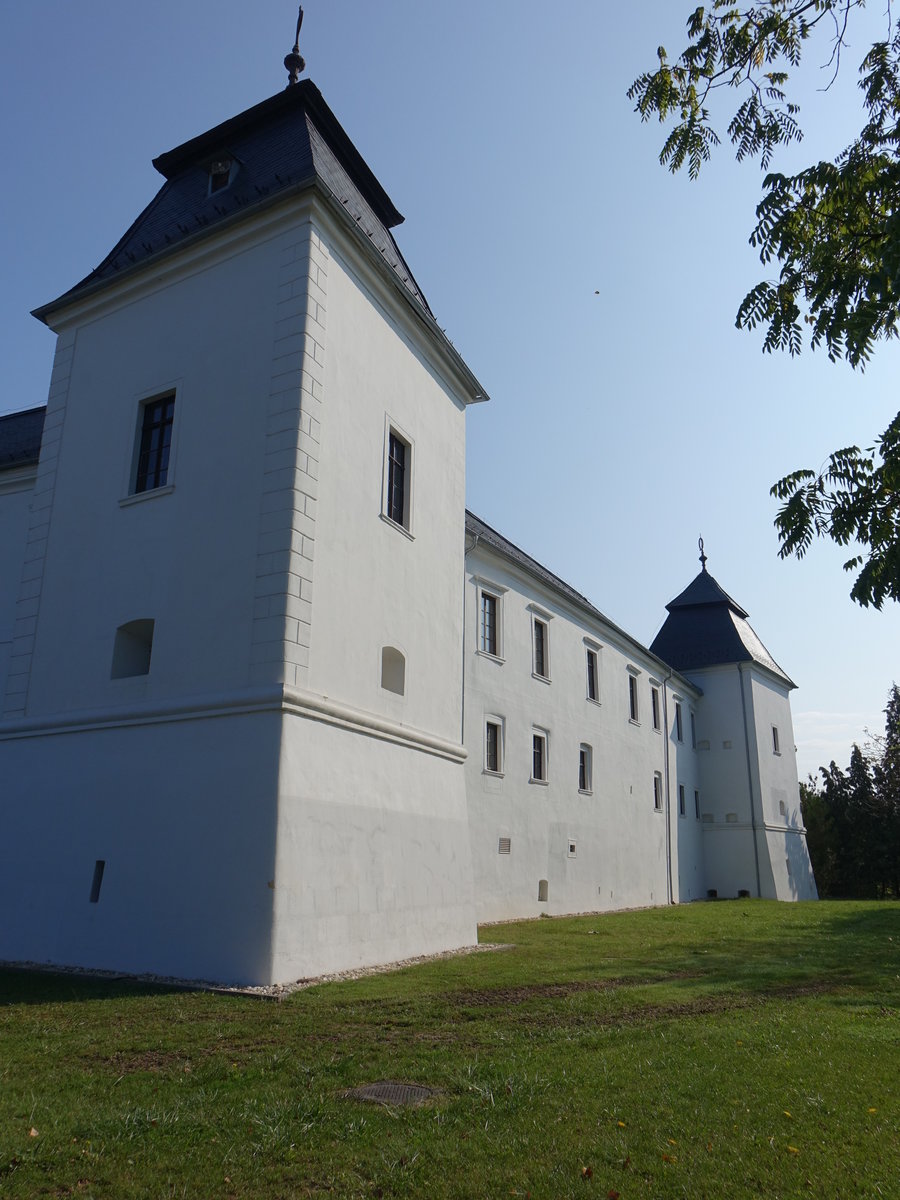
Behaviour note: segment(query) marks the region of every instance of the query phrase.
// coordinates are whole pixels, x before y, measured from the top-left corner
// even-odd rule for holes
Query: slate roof
[[[46,414],[46,406],[0,416],[0,470],[9,468],[36,464],[39,459],[44,421]]]
[[[107,256],[90,274],[56,300],[34,311],[41,320],[83,292],[90,291],[228,223],[311,186],[320,186],[333,196],[376,249],[407,292],[430,318],[434,315],[389,230],[404,221],[311,80],[304,80],[153,160],[155,168],[167,179],[160,191]],[[209,164],[224,157],[234,159],[238,167],[228,187],[209,195]]]
[[[771,656],[749,623],[747,612],[730,597],[704,568],[684,591],[666,606],[669,615],[651,645],[651,650],[683,672],[716,665],[755,662],[776,675],[791,689],[796,686]]]
[[[570,602],[594,619],[600,621],[641,652],[658,661],[665,668],[676,666],[652,648],[648,648],[618,626],[593,605],[589,600],[470,511],[466,509],[466,532],[480,543],[487,545]],[[689,680],[685,680],[695,691],[702,692],[698,685]]]

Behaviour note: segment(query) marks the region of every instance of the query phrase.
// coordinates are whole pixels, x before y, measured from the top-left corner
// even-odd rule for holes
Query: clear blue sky
[[[868,445],[897,411],[900,346],[884,346],[864,376],[808,352],[798,361],[761,355],[759,339],[733,329],[738,300],[764,274],[747,243],[762,177],[756,165],[735,166],[726,148],[697,184],[667,175],[655,162],[662,132],[639,124],[624,91],[662,42],[673,55],[683,47],[683,22],[695,0],[658,0],[616,5],[589,0],[428,3],[421,0],[307,0],[301,48],[314,81],[407,220],[397,238],[442,325],[494,399],[469,413],[468,502],[473,510],[592,599],[595,604],[645,643],[654,637],[669,601],[697,571],[697,538],[702,532],[712,574],[746,609],[768,649],[800,686],[792,702],[801,776],[833,758],[846,766],[851,742],[881,728],[888,688],[899,675],[900,611],[864,612],[851,603],[840,550],[818,545],[804,563],[778,561],[769,485],[793,467],[820,465],[830,450],[853,442]],[[64,291],[100,261],[161,183],[149,159],[284,87],[281,60],[291,45],[297,8],[285,0],[218,1],[51,0],[7,7],[0,53],[3,146],[0,413],[45,402],[54,338],[28,311]],[[802,93],[807,140],[781,164],[796,167],[844,146],[860,123],[855,68],[884,19],[874,7],[854,29],[842,79],[826,94],[814,69]]]

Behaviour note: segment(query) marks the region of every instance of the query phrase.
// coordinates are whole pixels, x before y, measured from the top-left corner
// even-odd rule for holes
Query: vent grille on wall
[[[507,837],[500,837],[498,845],[498,853],[502,855],[509,855],[511,852],[511,838]]]

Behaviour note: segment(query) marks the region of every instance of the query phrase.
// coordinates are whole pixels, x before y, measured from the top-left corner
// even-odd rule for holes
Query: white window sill
[[[476,654],[481,657],[501,665],[505,664],[505,658],[482,649],[477,649]]]
[[[538,779],[533,777],[529,779],[529,783],[540,786],[548,786],[550,780],[544,779]]]
[[[601,707],[601,700],[597,699],[587,696],[586,698],[587,702],[592,704],[598,707]]]
[[[592,789],[578,789],[578,794],[586,796],[593,796],[593,793]]]
[[[506,772],[501,771],[497,771],[491,770],[487,768],[483,768],[482,775],[503,779]]]
[[[402,534],[411,541],[415,540],[414,536],[408,528],[395,521],[384,513],[379,513],[380,520],[396,531]]]
[[[629,724],[639,728],[641,727],[641,722],[634,718],[629,718]]]
[[[654,726],[652,731],[658,734],[661,734],[662,732],[661,728],[659,727]],[[639,724],[639,722],[633,722],[631,723]]]
[[[127,507],[151,499],[172,494],[175,489],[175,484],[168,484],[161,487],[150,489],[123,497],[119,501],[119,507]]]
[[[552,681],[548,675],[542,675],[532,671],[532,678],[541,682],[549,685]]]

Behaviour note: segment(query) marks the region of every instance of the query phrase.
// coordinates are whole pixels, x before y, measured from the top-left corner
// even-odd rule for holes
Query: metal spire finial
[[[299,39],[303,18],[303,9],[300,5],[296,31],[295,42],[291,52],[284,58],[284,65],[289,75],[288,87],[298,83],[300,74],[305,68],[305,61],[299,51]]]
[[[698,544],[700,551],[700,560],[703,572],[706,572],[706,567],[707,557],[704,552],[704,542],[702,536],[698,540]]]

